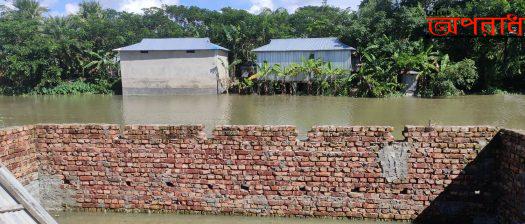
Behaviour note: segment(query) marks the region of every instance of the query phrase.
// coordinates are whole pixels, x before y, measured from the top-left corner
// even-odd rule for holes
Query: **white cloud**
[[[76,14],[79,10],[79,5],[75,3],[67,3],[65,6],[65,11],[67,15]]]
[[[129,12],[138,13],[142,13],[142,9],[145,8],[156,7],[160,7],[163,5],[176,5],[180,4],[179,0],[124,0],[119,2],[117,6],[114,5],[113,4],[113,8],[116,8],[120,10]],[[114,4],[115,1],[110,1]]]
[[[361,0],[328,0],[328,3],[334,6],[342,8],[350,8],[353,10],[357,10],[359,5],[361,2]]]
[[[160,7],[165,4],[170,5],[179,5],[181,0],[98,0],[104,8],[110,8],[122,11],[137,13],[142,13],[142,8],[156,7]],[[321,0],[229,0],[232,1],[242,1],[251,3],[247,10],[252,13],[260,13],[264,8],[268,8],[274,10],[280,7],[286,8],[289,12],[293,12],[300,7],[311,5],[321,5],[323,1]],[[53,15],[61,15],[74,13],[78,11],[78,5],[75,4],[82,0],[69,0],[67,4],[61,3],[63,0],[38,0],[42,6],[47,7],[51,9],[50,14]],[[362,0],[327,0],[328,4],[334,6],[342,8],[349,8],[356,10],[361,1]],[[8,8],[10,5],[10,0],[0,0],[0,4],[7,4]],[[214,0],[198,0],[204,2]],[[56,8],[64,9],[64,11],[59,9]]]
[[[0,0],[0,6],[4,6],[9,9],[14,9],[15,7],[11,4],[13,3],[4,0]]]
[[[272,0],[250,0],[252,4],[252,6],[247,10],[251,13],[258,13],[262,11],[263,9],[268,8],[273,10],[275,8],[274,4]]]
[[[282,0],[282,7],[286,9],[290,12],[294,12],[300,7],[306,6],[309,5],[321,5],[321,1],[319,0]]]
[[[299,8],[305,6],[311,5],[318,6],[322,5],[323,0],[263,0],[250,0],[252,4],[251,8],[248,11],[252,13],[259,13],[263,8],[267,8],[274,9],[278,7],[282,7],[286,9],[290,12],[295,12]],[[327,3],[332,6],[334,6],[345,9],[350,8],[356,11],[358,6],[362,0],[327,0]]]
[[[39,0],[40,5],[43,7],[50,8],[54,6],[58,1],[59,0]]]
[[[180,4],[180,0],[99,0],[99,1],[103,7],[115,9],[120,11],[124,11],[136,13],[143,13],[142,9],[144,8],[155,7],[160,7],[163,5],[178,5]]]

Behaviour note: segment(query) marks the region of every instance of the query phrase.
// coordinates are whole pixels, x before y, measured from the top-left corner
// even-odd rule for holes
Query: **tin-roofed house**
[[[255,49],[253,50],[257,57],[257,63],[260,67],[266,60],[270,66],[278,64],[282,67],[286,67],[293,63],[297,64],[301,64],[304,59],[320,59],[326,62],[330,62],[334,68],[341,68],[347,70],[354,70],[355,66],[352,59],[355,48],[349,46],[343,43],[336,38],[332,37],[327,38],[304,38],[282,39],[272,39],[269,44]],[[298,76],[297,79],[303,79],[305,76]]]
[[[164,39],[144,39],[139,43],[114,50],[119,51],[122,79],[123,95],[170,94],[201,94],[220,93],[226,90],[229,77],[228,70],[228,49],[219,46],[210,42],[209,38],[168,38]]]

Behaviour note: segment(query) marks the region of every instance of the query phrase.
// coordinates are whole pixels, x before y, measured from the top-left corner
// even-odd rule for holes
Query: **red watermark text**
[[[523,37],[523,23],[525,19],[509,13],[506,17],[477,17],[473,18],[451,17],[427,17],[428,27],[428,32],[433,36],[439,37],[454,36],[458,36],[459,30],[463,28],[471,31],[471,36],[481,36],[485,37],[490,36],[508,36]]]

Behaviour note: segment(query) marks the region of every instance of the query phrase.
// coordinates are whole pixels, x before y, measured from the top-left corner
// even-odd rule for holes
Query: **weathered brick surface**
[[[423,222],[440,220],[447,221],[447,215],[453,216],[457,222],[472,223],[472,218],[480,214],[493,213],[494,207],[493,183],[496,169],[494,162],[493,148],[487,146],[499,130],[493,127],[477,126],[473,127],[461,126],[451,126],[421,127],[407,126],[404,131],[405,141],[412,143],[413,147],[409,159],[410,192],[415,200],[421,200],[426,208],[417,218]]]
[[[38,178],[38,164],[33,135],[33,126],[25,126],[23,127],[13,127],[4,129],[0,129],[0,162],[6,166],[22,183],[26,184]]]
[[[128,126],[120,136],[117,126],[47,125],[36,127],[37,145],[42,151],[44,160],[43,169],[66,180],[63,188],[78,189],[76,199],[82,208],[151,209],[182,211],[228,212],[270,215],[311,215],[322,216],[387,217],[379,212],[383,208],[392,212],[397,209],[388,207],[390,198],[380,199],[384,183],[378,172],[380,168],[375,160],[376,154],[367,149],[372,145],[378,145],[393,140],[388,127],[358,128],[345,128],[319,127],[308,134],[322,139],[314,139],[304,142],[297,141],[295,126],[219,126],[213,132],[214,138],[206,139],[202,126]],[[409,219],[409,211],[396,212]],[[377,199],[367,199],[367,194]],[[410,209],[406,204],[405,211]]]
[[[413,219],[427,207],[432,199],[456,177],[463,166],[475,157],[475,147],[479,139],[490,140],[497,129],[479,133],[477,129],[472,131],[476,136],[471,138],[458,130],[448,131],[459,133],[457,150],[443,152],[429,146],[438,140],[426,140],[427,143],[414,143],[424,148],[411,149],[409,177],[392,183],[387,183],[381,174],[381,167],[378,160],[378,151],[384,145],[394,141],[391,127],[343,127],[321,126],[309,131],[307,141],[296,141],[297,133],[293,126],[221,126],[216,128],[211,139],[205,137],[202,126],[127,126],[120,137],[116,126],[37,126],[36,132],[38,145],[47,161],[44,170],[52,171],[68,181],[64,188],[78,189],[76,199],[82,208],[149,209],[188,211],[227,212],[272,215],[337,216],[398,219]],[[414,142],[434,133],[417,128],[407,129],[406,135]],[[433,173],[445,169],[454,170],[447,174]],[[437,160],[425,158],[428,153],[432,154]],[[463,150],[470,154],[456,158]]]
[[[35,173],[35,167],[41,166],[40,173],[62,179],[60,188],[74,191],[75,206],[82,209],[94,209],[182,211],[268,215],[326,216],[341,217],[399,219],[421,219],[458,214],[467,217],[493,212],[498,198],[493,192],[494,176],[499,176],[501,171],[494,161],[496,157],[487,145],[500,130],[492,127],[425,127],[407,126],[404,131],[405,140],[403,146],[408,146],[405,163],[394,163],[392,173],[401,175],[388,181],[384,176],[385,165],[381,159],[390,158],[383,149],[388,145],[401,143],[394,140],[391,127],[325,126],[314,127],[303,141],[297,140],[297,132],[294,126],[220,126],[215,129],[211,138],[206,137],[203,126],[165,126],[135,125],[122,127],[115,125],[34,125],[14,132],[0,131],[2,141],[0,159],[21,176]],[[523,184],[510,173],[505,185],[511,195],[523,192]],[[508,168],[514,172],[523,172],[523,158],[506,153],[513,165]],[[508,199],[506,214],[514,214],[515,202]],[[506,145],[522,144],[524,138],[512,138]],[[406,172],[400,172],[396,166],[406,166]],[[523,145],[517,151],[523,155]]]
[[[502,146],[500,156],[500,167],[499,174],[500,178],[501,196],[498,206],[498,213],[505,224],[506,223],[525,223],[525,132],[523,131],[503,130],[500,134]]]

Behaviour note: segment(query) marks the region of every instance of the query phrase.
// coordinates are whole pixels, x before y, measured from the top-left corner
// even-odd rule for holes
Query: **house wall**
[[[228,73],[219,67],[223,66],[218,61],[218,57],[223,57],[227,53],[219,51],[210,50],[208,51],[195,51],[195,53],[188,53],[185,51],[149,51],[148,53],[120,51],[123,92],[124,95],[159,94],[213,93],[217,93],[217,76],[223,82],[228,78]]]
[[[265,60],[271,65],[279,64],[283,67],[286,67],[293,63],[301,64],[303,59],[309,59],[311,54],[313,53],[316,59],[321,59],[326,62],[330,62],[334,68],[341,68],[349,70],[353,69],[352,68],[352,51],[348,50],[341,51],[340,49],[336,51],[300,51],[278,52],[256,52],[257,58],[257,63],[260,67]],[[299,75],[293,81],[300,81],[305,79],[305,76]],[[275,79],[275,76],[270,76],[269,79]]]
[[[224,51],[219,51],[217,52],[216,63],[217,65],[220,82],[219,83],[219,92],[226,92],[229,87],[229,68],[228,53]]]

